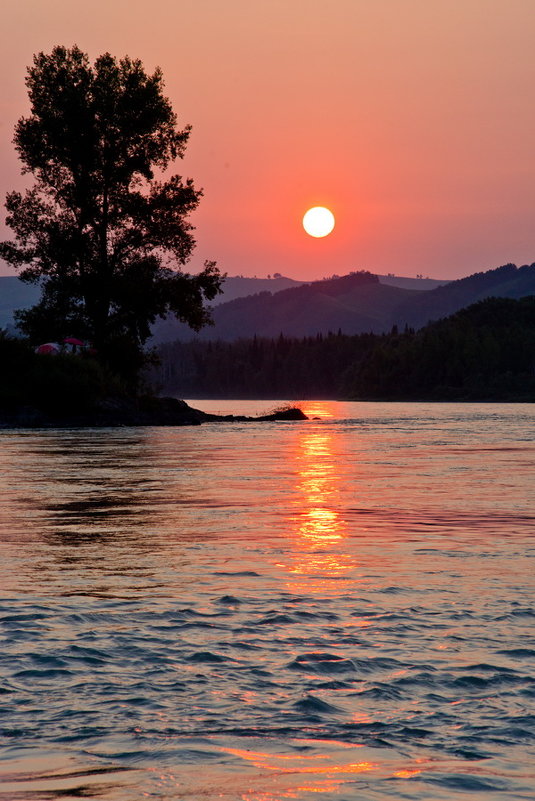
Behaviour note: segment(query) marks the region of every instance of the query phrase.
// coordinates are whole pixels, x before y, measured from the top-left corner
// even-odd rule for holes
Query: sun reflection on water
[[[293,456],[297,476],[296,487],[296,511],[290,519],[295,532],[292,543],[294,547],[292,562],[286,566],[292,576],[291,589],[295,591],[337,592],[350,581],[348,575],[355,567],[355,558],[343,547],[348,535],[348,525],[340,511],[340,496],[347,478],[341,471],[336,439],[330,431],[319,426],[299,431]],[[307,413],[326,419],[329,415],[329,402],[314,402],[313,408],[307,407]]]
[[[337,406],[337,402],[333,401],[327,401],[311,400],[305,402],[302,407],[303,411],[309,418],[314,419],[314,418],[327,419],[338,416]]]
[[[252,789],[242,795],[243,801],[262,801],[277,798],[299,798],[303,792],[314,793],[337,792],[341,786],[357,774],[373,771],[379,767],[379,763],[366,760],[351,760],[351,756],[361,745],[352,745],[350,757],[341,759],[339,754],[336,758],[330,753],[298,754],[286,754],[235,748],[221,748],[223,752],[250,762],[257,769],[271,771],[279,778],[293,776],[299,781],[299,776],[306,776],[307,784],[284,788],[279,786],[276,796],[263,788],[259,791]]]

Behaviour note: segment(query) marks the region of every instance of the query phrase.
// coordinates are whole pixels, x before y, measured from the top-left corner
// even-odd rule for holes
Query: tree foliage
[[[42,285],[41,303],[17,315],[20,329],[37,340],[55,339],[70,334],[90,338],[101,352],[115,355],[115,361],[140,362],[142,347],[156,318],[171,313],[197,330],[211,320],[204,302],[218,294],[222,278],[214,262],[205,262],[202,272],[192,276],[182,271],[196,246],[188,216],[197,206],[203,191],[194,189],[193,180],[174,175],[164,181],[162,175],[171,162],[183,156],[191,127],[177,128],[177,118],[164,92],[161,70],[147,75],[140,60],[116,59],[106,52],[91,65],[87,55],[75,46],[70,49],[58,46],[49,54],[37,54],[26,79],[32,114],[18,121],[13,140],[26,173],[33,173],[36,183],[26,193],[12,192],[6,196],[7,220],[17,240],[0,244],[0,255],[20,271],[21,280]]]

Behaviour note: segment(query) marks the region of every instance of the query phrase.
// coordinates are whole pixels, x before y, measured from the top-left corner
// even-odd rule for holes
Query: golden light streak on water
[[[236,756],[252,763],[256,769],[273,771],[279,777],[286,776],[305,775],[309,778],[306,785],[299,786],[294,789],[297,793],[306,791],[320,793],[333,792],[338,790],[340,785],[348,781],[354,775],[373,771],[380,767],[380,763],[366,760],[356,761],[334,760],[332,755],[326,753],[304,754],[277,754],[261,751],[253,751],[248,749],[222,748],[223,752]],[[260,795],[249,792],[242,797],[248,801],[260,801],[267,797],[263,791]],[[292,794],[291,789],[275,797],[299,797]],[[360,745],[352,745],[351,750],[362,748]],[[348,751],[343,752],[349,756]]]
[[[310,418],[330,419],[336,416],[336,402],[330,401],[324,401],[310,400],[302,403],[302,411]]]
[[[291,519],[295,527],[293,542],[294,560],[286,567],[294,579],[290,584],[293,591],[300,591],[306,586],[307,590],[315,593],[341,590],[341,581],[355,566],[355,558],[345,551],[344,543],[348,530],[347,524],[337,507],[343,477],[340,473],[341,460],[337,454],[333,435],[326,431],[316,429],[299,432],[294,455],[296,474],[296,501],[297,511]],[[329,416],[328,402],[314,402],[314,411]],[[336,590],[332,585],[332,578],[336,579]]]

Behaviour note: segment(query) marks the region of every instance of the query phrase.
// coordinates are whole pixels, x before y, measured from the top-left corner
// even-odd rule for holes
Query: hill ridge
[[[429,290],[406,289],[381,283],[378,276],[367,271],[360,271],[304,284],[282,290],[273,294],[266,291],[219,304],[213,311],[215,326],[204,329],[195,336],[185,325],[166,326],[165,335],[162,327],[155,326],[155,344],[178,339],[185,341],[193,339],[231,341],[255,336],[275,337],[282,333],[286,336],[301,337],[341,330],[345,334],[350,335],[368,332],[381,333],[389,331],[394,326],[420,328],[428,323],[453,313],[466,306],[491,296],[517,298],[535,294],[535,264],[520,266],[509,263],[487,271],[475,273]]]

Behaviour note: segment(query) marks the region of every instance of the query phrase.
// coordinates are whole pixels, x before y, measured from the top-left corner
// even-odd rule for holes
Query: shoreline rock
[[[160,398],[148,396],[134,399],[109,398],[88,409],[72,410],[48,410],[28,405],[12,410],[0,410],[0,429],[17,428],[72,428],[95,427],[173,426],[199,425],[206,422],[257,422],[307,420],[307,416],[297,407],[282,409],[267,415],[255,417],[209,414],[189,406],[185,401],[169,397]]]

